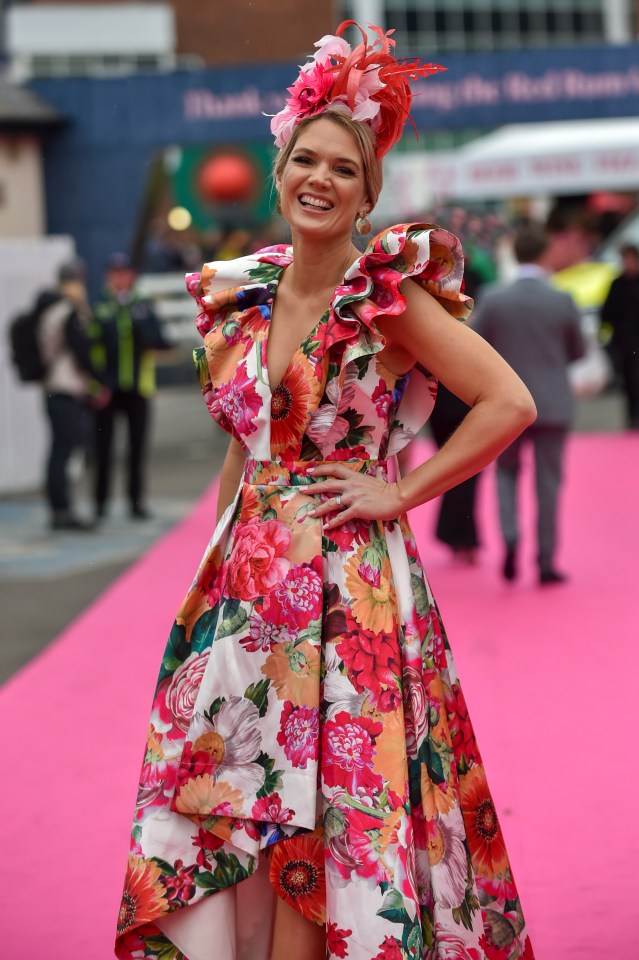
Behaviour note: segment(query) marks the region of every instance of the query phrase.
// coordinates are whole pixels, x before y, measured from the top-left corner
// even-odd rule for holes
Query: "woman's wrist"
[[[394,514],[398,517],[408,512],[415,504],[411,499],[406,483],[407,477],[402,477],[395,481],[391,486],[394,505]]]

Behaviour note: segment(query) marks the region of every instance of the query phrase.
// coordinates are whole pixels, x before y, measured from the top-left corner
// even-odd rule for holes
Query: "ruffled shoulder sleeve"
[[[382,232],[372,240],[364,252],[349,269],[333,303],[334,312],[339,319],[336,324],[336,340],[347,336],[346,329],[356,323],[361,333],[357,346],[347,350],[337,386],[349,382],[349,364],[364,353],[375,354],[383,348],[384,339],[375,322],[378,316],[400,316],[406,308],[406,300],[400,288],[401,282],[410,277],[426,290],[454,317],[462,321],[468,318],[473,306],[473,300],[463,293],[464,258],[460,242],[452,233],[436,225],[423,223],[409,223],[394,226]],[[436,378],[421,364],[416,364],[410,373],[401,379],[401,390],[397,389],[397,406],[388,444],[388,456],[398,452],[416,435],[428,418],[434,405],[437,388]],[[340,413],[341,392],[338,388],[335,406]]]
[[[192,352],[201,388],[211,415],[222,428],[244,443],[251,432],[255,432],[259,412],[264,403],[262,379],[258,369],[252,369],[257,362],[252,347],[266,336],[270,308],[275,288],[284,268],[291,262],[291,249],[283,246],[265,248],[250,256],[235,260],[206,263],[201,272],[186,275],[187,290],[195,299],[198,309],[196,324],[204,343]],[[233,416],[241,409],[249,412],[250,416]],[[241,394],[242,399],[239,408],[235,402]]]
[[[242,310],[266,300],[271,294],[271,285],[279,279],[283,269],[292,261],[292,249],[285,245],[277,245],[262,249],[249,256],[229,261],[213,261],[204,264],[201,271],[187,274],[185,279],[187,289],[197,304],[196,326],[203,339],[218,321],[224,319],[230,310]]]
[[[407,223],[391,227],[376,236],[369,244],[363,254],[349,269],[334,305],[336,312],[342,316],[353,310],[368,326],[379,315],[399,315],[405,310],[406,302],[400,288],[402,281],[410,277],[426,290],[453,316],[463,321],[468,318],[473,306],[473,300],[463,293],[464,258],[461,244],[456,236],[439,226],[425,223]]]

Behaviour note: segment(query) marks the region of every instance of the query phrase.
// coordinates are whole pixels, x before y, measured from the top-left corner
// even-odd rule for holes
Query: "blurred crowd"
[[[516,507],[522,448],[530,443],[534,451],[539,577],[542,584],[562,583],[567,576],[556,568],[554,559],[558,537],[558,505],[563,476],[563,452],[567,435],[573,423],[573,397],[596,394],[607,387],[620,390],[625,399],[626,425],[630,431],[639,430],[639,248],[627,242],[617,248],[622,271],[593,259],[598,247],[621,218],[570,202],[551,209],[542,227],[525,215],[508,222],[495,213],[477,214],[456,207],[436,210],[433,218],[461,238],[466,258],[465,290],[477,303],[469,323],[515,368],[533,394],[538,410],[537,421],[497,459],[497,476],[500,522],[504,546],[502,573],[507,582],[517,578],[519,529]],[[442,496],[435,533],[460,561],[476,564],[481,538],[476,512],[479,476],[474,476]],[[436,443],[441,446],[459,425],[469,409],[441,385],[429,425]]]
[[[128,441],[127,488],[130,518],[143,521],[151,517],[146,502],[145,466],[148,442],[150,404],[155,388],[155,352],[172,348],[151,303],[136,293],[137,274],[127,254],[115,252],[106,263],[103,290],[96,302],[89,303],[86,264],[78,258],[60,267],[55,288],[40,291],[34,304],[12,322],[10,332],[13,360],[21,380],[41,383],[50,436],[44,483],[51,530],[83,532],[93,529],[108,516],[114,465],[114,431],[120,418],[126,425]],[[93,470],[93,517],[83,519],[75,508],[69,467],[74,454],[80,451],[89,452]]]
[[[517,524],[514,507],[520,448],[530,438],[535,451],[540,512],[540,575],[543,582],[561,582],[553,557],[563,439],[571,424],[571,407],[567,395],[595,393],[613,381],[625,394],[628,429],[639,430],[639,251],[628,243],[620,251],[623,271],[593,261],[593,253],[621,217],[572,201],[554,205],[541,227],[524,207],[509,217],[498,210],[443,205],[423,216],[424,221],[437,223],[460,237],[465,253],[465,292],[477,300],[472,322],[521,375],[545,411],[542,418],[498,464],[505,555],[503,573],[507,580],[516,577]],[[37,340],[41,370],[23,379],[41,379],[51,439],[46,467],[45,486],[52,530],[86,531],[107,519],[114,467],[113,440],[118,421],[123,420],[128,436],[127,487],[130,517],[137,521],[149,517],[145,477],[150,405],[155,386],[155,353],[172,348],[152,303],[136,291],[138,273],[128,255],[114,252],[105,266],[103,292],[93,304],[88,301],[85,266],[80,259],[62,266],[56,289],[41,292],[30,313]],[[258,231],[224,225],[204,232],[172,231],[160,217],[151,222],[138,260],[143,274],[181,273],[199,269],[203,261],[234,259],[287,239],[281,218],[273,218]],[[478,477],[474,477],[442,497],[436,535],[464,562],[475,563],[481,539],[475,515]],[[75,511],[68,463],[77,450],[89,450],[93,473],[93,516],[84,519]],[[442,446],[469,409],[441,385],[430,428],[437,444]],[[525,316],[519,343],[533,337],[521,356],[508,350],[508,335],[499,329],[500,297],[504,296],[510,316]],[[550,390],[548,367],[534,390],[537,374],[529,369],[532,356],[556,360],[556,386]],[[538,314],[530,313],[530,303],[538,303]]]

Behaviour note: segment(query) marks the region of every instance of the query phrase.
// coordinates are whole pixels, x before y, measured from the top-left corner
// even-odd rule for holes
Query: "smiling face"
[[[295,233],[327,237],[350,237],[355,220],[362,211],[369,212],[371,204],[367,195],[364,168],[361,152],[354,136],[348,129],[324,117],[309,124],[302,130],[280,175],[275,180],[280,195],[282,213]]]

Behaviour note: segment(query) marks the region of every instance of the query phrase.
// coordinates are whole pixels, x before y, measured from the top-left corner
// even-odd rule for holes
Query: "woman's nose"
[[[319,163],[314,166],[310,172],[309,179],[313,182],[320,184],[325,184],[329,181],[330,171],[328,165],[321,163]]]

